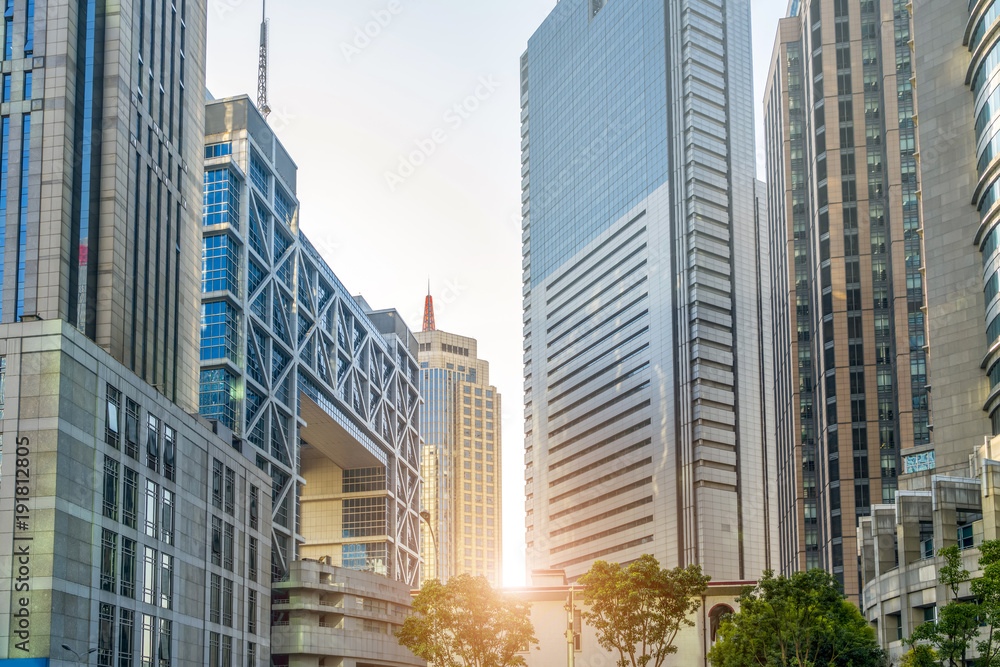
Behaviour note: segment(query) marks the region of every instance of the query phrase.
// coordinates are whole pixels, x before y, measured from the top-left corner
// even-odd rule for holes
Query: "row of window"
[[[163,475],[168,481],[176,481],[175,457],[178,441],[176,430],[168,426],[151,413],[147,413],[146,422],[146,445],[144,457],[140,451],[140,406],[130,398],[125,398],[124,429],[122,427],[122,396],[120,391],[108,383],[106,391],[106,420],[105,443],[117,450],[122,450],[122,431],[124,430],[124,454],[137,461],[145,460],[147,468]]]
[[[104,591],[165,609],[172,609],[174,559],[172,555],[147,545],[139,545],[136,540],[103,528],[100,561],[100,588]],[[141,587],[138,586],[141,572]]]
[[[129,528],[139,530],[140,509],[139,504],[139,495],[142,479],[137,471],[127,466],[122,466],[117,460],[106,456],[104,462],[104,477],[102,510],[104,516],[115,521],[119,521]],[[142,532],[148,537],[160,540],[169,545],[174,544],[175,511],[176,499],[175,492],[147,478],[143,487],[145,499],[142,516]]]
[[[99,609],[97,660],[98,667],[114,667],[117,652],[117,667],[133,667],[136,649],[139,649],[139,667],[170,667],[172,663],[172,638],[173,632],[172,621],[143,613],[138,615],[140,635],[138,644],[135,640],[136,611],[124,608],[117,609],[117,624],[116,620],[116,606],[102,602]]]

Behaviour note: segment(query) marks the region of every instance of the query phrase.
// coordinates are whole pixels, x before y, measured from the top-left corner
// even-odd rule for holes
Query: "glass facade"
[[[238,365],[239,361],[240,341],[240,319],[237,309],[226,301],[204,303],[202,307],[201,352],[201,362],[227,359]]]
[[[666,59],[664,3],[653,0],[610,2],[592,19],[583,6],[589,0],[566,0],[566,5],[553,12],[531,38],[526,56],[522,60],[522,90],[531,89],[531,283],[534,287],[668,179]],[[617,54],[613,59],[594,56],[607,53]]]
[[[227,224],[239,231],[240,183],[235,174],[227,168],[222,169],[206,170],[204,180],[204,204],[203,224],[207,226]]]
[[[209,293],[229,290],[234,295],[240,294],[240,279],[241,249],[238,243],[234,238],[227,235],[205,236],[203,240],[202,293]]]

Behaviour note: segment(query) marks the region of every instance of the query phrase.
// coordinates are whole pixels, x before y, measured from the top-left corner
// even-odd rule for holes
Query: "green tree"
[[[960,584],[970,579],[970,573],[962,565],[961,556],[958,546],[953,546],[939,550],[938,555],[945,559],[945,564],[939,569],[939,582],[946,587],[946,596],[950,601],[938,610],[938,617],[936,621],[928,621],[917,627],[905,643],[912,646],[924,641],[934,647],[940,660],[949,667],[955,667],[965,664],[966,655],[979,634],[979,606],[976,602],[951,599],[957,598]]]
[[[979,609],[979,619],[986,627],[976,645],[980,656],[976,663],[982,667],[996,667],[1000,664],[1000,595],[1000,540],[984,541],[980,546],[979,565],[983,576],[970,584],[971,591],[977,601]]]
[[[579,581],[585,586],[584,600],[588,608],[581,616],[596,630],[598,643],[608,651],[618,652],[618,667],[661,667],[667,656],[678,651],[673,643],[682,626],[695,626],[687,617],[700,607],[700,599],[710,579],[697,565],[669,570],[662,569],[654,557],[648,554],[624,568],[620,564],[597,561]]]
[[[524,657],[518,654],[537,642],[529,615],[530,605],[495,590],[484,577],[461,574],[443,584],[437,580],[426,581],[413,602],[413,613],[407,617],[396,636],[398,642],[417,656],[439,667],[513,667],[526,665]]]
[[[777,576],[769,570],[757,585],[745,587],[737,601],[741,610],[723,620],[719,630],[719,639],[709,652],[709,661],[713,667],[880,667],[886,664],[886,656],[877,643],[874,630],[870,628],[856,606],[846,600],[836,579],[824,570],[815,569],[808,572],[798,572],[789,577]]]
[[[902,656],[899,667],[937,667],[938,663],[936,654],[932,648],[925,644],[920,644],[912,647],[907,653]]]

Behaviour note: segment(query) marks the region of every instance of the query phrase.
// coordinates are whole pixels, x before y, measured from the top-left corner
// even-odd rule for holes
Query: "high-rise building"
[[[204,200],[200,414],[230,430],[239,445],[273,481],[273,577],[285,578],[289,563],[300,558],[328,558],[336,566],[373,571],[415,586],[419,568],[419,460],[417,342],[395,311],[373,311],[361,297],[352,297],[299,228],[296,184],[297,166],[247,96],[211,101],[206,108]]]
[[[838,576],[850,596],[859,594],[856,533],[858,517],[869,515],[871,504],[894,502],[902,453],[923,451],[931,447],[923,251],[915,133],[910,14],[905,0],[812,0],[790,4],[790,16],[780,22],[764,101],[771,259],[775,290],[773,302],[775,383],[778,442],[778,486],[782,572],[822,566]]]
[[[667,567],[699,562],[716,580],[746,580],[775,565],[770,548],[777,521],[766,483],[775,465],[765,422],[760,300],[750,29],[749,0],[562,0],[533,35],[521,60],[526,533],[528,570],[563,569],[573,581],[597,559],[626,562],[651,552]]]
[[[478,357],[478,345],[475,339],[436,330],[432,296],[427,295],[422,331],[415,334],[419,345],[420,388],[423,399],[420,422],[422,439],[421,472],[423,479],[421,503],[425,521],[422,526],[423,580],[436,578],[443,581],[462,573],[485,576],[494,586],[500,586],[502,570],[502,492],[501,395],[490,383],[488,362]]]
[[[196,340],[198,323],[197,256],[205,66],[206,10],[205,0],[184,0],[156,5],[130,0],[110,5],[94,0],[72,3],[65,0],[5,0],[1,130],[0,135],[0,283],[0,323],[60,319],[69,322],[171,400],[191,412],[196,411],[197,357],[190,341]]]

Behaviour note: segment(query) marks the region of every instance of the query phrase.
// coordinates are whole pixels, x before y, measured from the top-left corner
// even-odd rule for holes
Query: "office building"
[[[765,422],[764,388],[758,254],[749,1],[562,0],[533,35],[521,60],[526,533],[528,570],[559,569],[573,582],[597,559],[627,562],[651,552],[666,568],[698,562],[716,581],[748,581],[776,563],[769,548],[777,520],[766,482],[775,465]]]
[[[910,14],[904,0],[812,0],[790,4],[790,16],[780,22],[765,97],[768,203],[772,255],[775,382],[778,442],[778,485],[782,573],[820,566],[834,573],[854,600],[860,592],[855,527],[873,504],[892,502],[899,485],[901,456],[931,449],[926,308],[919,176],[916,149]]]
[[[445,581],[461,573],[485,576],[493,586],[499,586],[502,572],[502,487],[501,396],[490,382],[488,362],[478,357],[478,345],[475,339],[436,330],[432,296],[427,295],[422,331],[415,334],[419,345],[420,389],[423,400],[420,423],[423,442],[421,460],[422,487],[421,507],[428,515],[422,525],[423,580],[435,578]]]
[[[268,664],[270,518],[269,477],[203,423],[174,404],[64,320],[0,325],[0,412],[3,434],[3,479],[0,483],[0,601],[0,659],[50,659],[55,664],[76,664],[78,655],[96,648],[91,665],[264,665]]]
[[[419,460],[417,342],[395,311],[373,311],[361,297],[352,297],[299,228],[295,164],[248,97],[244,96],[208,102],[206,109],[200,403],[200,414],[232,431],[234,442],[272,478],[273,522],[273,576],[279,580],[287,576],[290,561],[330,557],[337,566],[374,571],[415,586],[419,569]]]
[[[185,0],[157,5],[129,0],[111,5],[93,1],[75,3],[53,0],[8,0],[5,5],[0,146],[0,219],[3,223],[0,239],[0,323],[65,320],[186,411],[196,412],[197,360],[191,341],[197,339],[198,315],[197,256],[205,70],[206,10],[205,0]]]

